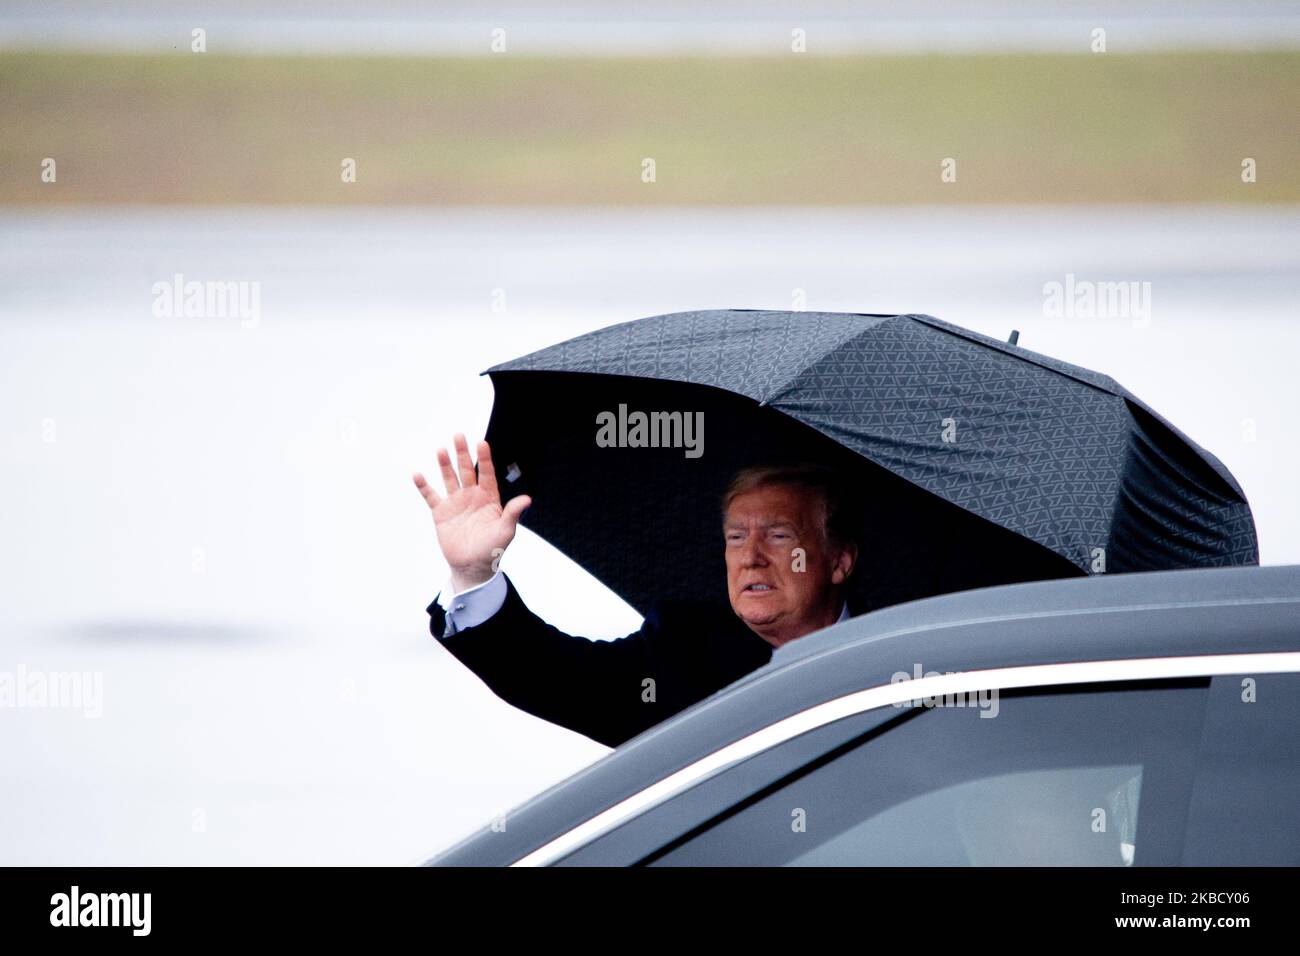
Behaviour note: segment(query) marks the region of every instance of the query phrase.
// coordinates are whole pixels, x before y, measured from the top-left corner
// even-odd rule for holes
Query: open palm
[[[451,570],[453,587],[458,591],[487,581],[495,571],[494,565],[514,536],[520,515],[532,503],[528,495],[517,496],[502,507],[489,445],[485,440],[478,443],[478,471],[476,475],[464,434],[457,434],[453,440],[457,462],[454,468],[446,448],[439,448],[438,459],[446,491],[445,497],[439,495],[419,472],[413,476],[414,483],[430,507],[440,548]]]

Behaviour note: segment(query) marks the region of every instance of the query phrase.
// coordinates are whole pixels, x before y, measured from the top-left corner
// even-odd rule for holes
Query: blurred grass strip
[[[214,54],[149,56],[0,53],[0,203],[751,204],[1110,202],[1300,202],[1300,53],[732,58],[481,58],[233,57]],[[42,184],[39,165],[45,156],[57,159],[58,183]],[[957,160],[957,183],[941,183],[940,164],[947,156]],[[1242,158],[1257,160],[1258,182],[1241,183]],[[341,182],[343,158],[357,159],[357,183]],[[644,157],[656,160],[656,183],[640,181]]]

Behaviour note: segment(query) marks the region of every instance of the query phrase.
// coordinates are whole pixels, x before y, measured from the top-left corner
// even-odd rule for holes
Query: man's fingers
[[[470,487],[477,483],[473,465],[464,434],[457,433],[454,437],[454,441],[459,469],[461,487]]]
[[[414,483],[431,509],[436,508],[440,501],[439,497],[431,485],[429,485],[422,473],[416,472],[413,476]]]
[[[450,496],[460,489],[460,483],[450,460],[450,456],[444,447],[438,450],[437,456],[446,492]]]
[[[502,512],[503,518],[507,519],[512,527],[517,523],[523,511],[531,505],[531,497],[527,495],[520,495],[510,500],[504,507]]]
[[[499,491],[495,475],[495,469],[491,456],[490,447],[485,439],[477,444],[478,460],[478,482],[483,489],[491,495],[493,499],[499,502]]]

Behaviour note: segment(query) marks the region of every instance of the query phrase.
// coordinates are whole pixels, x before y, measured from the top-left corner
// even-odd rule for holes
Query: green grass
[[[509,56],[458,59],[0,54],[0,204],[129,202],[537,204],[1155,202],[1300,202],[1300,53],[1099,55],[723,58],[544,59]],[[40,163],[46,156],[57,160],[58,183],[40,182]],[[957,183],[941,183],[940,162],[947,156],[957,161]],[[342,158],[358,160],[358,182],[341,183]],[[1242,158],[1257,160],[1258,182],[1241,183]],[[657,182],[640,182],[644,156],[657,161]]]

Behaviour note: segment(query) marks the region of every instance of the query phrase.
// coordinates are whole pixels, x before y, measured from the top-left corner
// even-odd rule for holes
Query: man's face
[[[723,527],[730,602],[736,614],[756,632],[776,646],[834,622],[840,610],[836,587],[848,577],[843,560],[826,552],[821,501],[798,488],[781,485],[764,485],[734,497],[728,507]],[[794,551],[802,548],[802,560]]]

